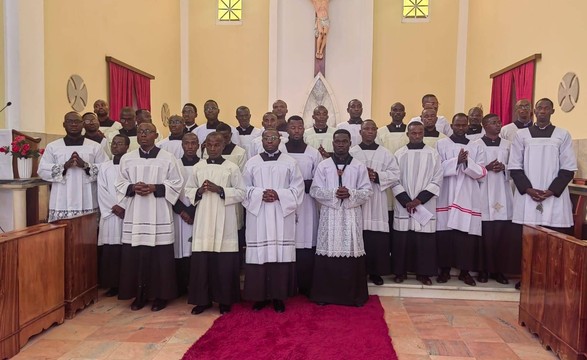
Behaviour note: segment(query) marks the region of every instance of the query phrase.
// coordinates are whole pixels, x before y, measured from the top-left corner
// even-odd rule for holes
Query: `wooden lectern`
[[[529,331],[538,335],[543,346],[548,347],[562,359],[569,360],[587,360],[587,241],[579,240],[571,236],[537,226],[524,225],[523,234],[522,283],[519,310],[519,323],[528,327]]]

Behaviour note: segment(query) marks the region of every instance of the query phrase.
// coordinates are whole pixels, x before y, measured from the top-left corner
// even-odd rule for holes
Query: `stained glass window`
[[[402,13],[404,21],[427,21],[429,17],[430,0],[403,0],[403,9]]]
[[[218,15],[217,20],[220,22],[238,22],[242,20],[242,0],[218,0]]]

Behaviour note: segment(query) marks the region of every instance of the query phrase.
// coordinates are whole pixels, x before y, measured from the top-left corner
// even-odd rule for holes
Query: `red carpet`
[[[383,360],[397,360],[397,356],[392,346],[384,316],[384,311],[377,296],[370,296],[369,301],[361,308],[333,305],[319,306],[301,296],[286,300],[286,313],[277,314],[270,305],[259,312],[252,312],[251,303],[235,304],[231,313],[222,316],[215,321],[213,325],[187,352],[182,359],[189,360],[216,359],[263,360],[267,359],[286,360],[336,360],[340,359]]]

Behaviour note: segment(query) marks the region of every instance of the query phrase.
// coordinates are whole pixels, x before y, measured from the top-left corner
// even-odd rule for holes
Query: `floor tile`
[[[461,339],[465,341],[476,342],[494,342],[503,343],[504,341],[493,329],[487,328],[458,328],[457,330]]]
[[[49,359],[56,359],[60,357],[67,352],[78,345],[81,342],[77,341],[51,340],[40,339],[33,345],[23,350],[12,359],[28,359],[36,357],[43,357]]]
[[[412,354],[421,355],[429,355],[425,344],[420,338],[416,337],[405,337],[397,336],[392,339],[392,343],[396,353]]]
[[[138,330],[132,333],[125,341],[128,342],[156,343],[162,343],[166,342],[176,333],[179,328],[149,328],[145,327]]]
[[[110,355],[120,344],[120,342],[110,341],[83,341],[75,347],[63,355],[60,359],[74,359],[78,358],[95,359],[104,359]]]
[[[457,356],[461,356],[470,357],[471,354],[465,343],[461,341],[437,340],[429,339],[425,339],[424,342],[430,355]]]
[[[480,360],[518,360],[520,359],[507,344],[503,343],[495,343],[473,342],[466,342],[472,356]]]
[[[163,348],[163,344],[141,343],[129,343],[121,343],[107,358],[111,360],[125,360],[134,359],[149,360],[154,358],[159,352]]]

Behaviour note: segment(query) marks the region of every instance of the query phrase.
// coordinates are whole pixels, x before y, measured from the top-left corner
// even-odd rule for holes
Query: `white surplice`
[[[152,246],[173,244],[175,239],[172,205],[178,200],[184,180],[177,159],[170,153],[161,149],[155,158],[141,158],[137,149],[124,155],[120,162],[120,174],[116,186],[119,198],[125,197],[129,186],[141,182],[148,184],[162,184],[165,189],[165,197],[155,197],[153,193],[145,196],[136,195],[129,197],[123,225],[122,243],[134,246]]]
[[[467,145],[455,143],[450,137],[437,141],[437,150],[441,159],[444,176],[437,207],[437,230],[442,231],[454,229],[473,235],[481,235],[482,222],[481,215],[481,203],[477,198],[480,192],[479,180],[486,176],[484,148],[479,145],[469,141]],[[468,159],[466,163],[457,164],[459,153],[461,149],[468,151]]]
[[[440,132],[439,137],[424,136],[423,141],[425,144],[435,149],[437,149],[437,144],[439,140],[447,138],[447,137],[445,134],[441,133]]]
[[[119,175],[119,165],[110,160],[100,165],[97,181],[97,191],[101,217],[100,221],[98,239],[98,246],[105,245],[121,245],[122,230],[123,220],[117,216],[112,212],[112,207],[117,205],[126,210],[126,198],[120,199],[118,197],[117,190],[115,185]]]
[[[559,170],[577,171],[576,157],[572,145],[572,138],[567,130],[557,127],[550,138],[533,138],[528,128],[521,129],[517,132],[511,147],[508,170],[524,170],[534,189],[547,190],[553,181],[558,175]],[[522,195],[517,189],[514,193],[514,206],[512,222],[522,224],[542,225],[556,227],[568,227],[573,226],[572,206],[568,187],[566,187],[560,197],[552,196],[542,202],[542,212],[537,209],[538,204],[527,194]]]
[[[427,223],[423,225],[414,220],[407,211],[397,200],[395,203],[393,228],[398,231],[413,231],[425,233],[433,233],[436,231],[437,219],[436,214],[437,200],[443,180],[443,172],[441,162],[438,154],[436,150],[426,144],[423,149],[408,149],[407,145],[396,151],[395,156],[398,162],[400,173],[400,182],[392,188],[394,196],[406,192],[410,199],[414,200],[421,192],[425,190],[435,195],[422,206],[434,215]]]
[[[50,222],[97,211],[99,206],[97,200],[96,181],[99,169],[97,165],[107,161],[108,157],[97,142],[85,138],[82,146],[66,146],[63,139],[58,139],[48,144],[39,164],[38,174],[43,180],[52,182],[49,205],[48,221]],[[77,152],[80,158],[90,165],[89,176],[84,169],[77,167],[70,167],[63,176],[64,165],[70,158],[73,152]]]
[[[482,221],[512,220],[513,202],[513,197],[509,174],[507,170],[510,152],[511,143],[505,139],[500,140],[499,146],[489,146],[481,139],[474,141],[480,146],[484,148],[485,160],[486,165],[497,159],[506,166],[506,170],[498,173],[488,170],[486,177],[481,180],[480,183],[482,210]]]
[[[436,130],[443,134],[447,137],[450,137],[453,133],[453,131],[450,124],[446,118],[445,116],[439,115],[438,114],[436,125],[435,123]],[[414,117],[407,123],[409,124],[415,121],[417,121],[423,123],[421,116],[416,116],[418,117]]]
[[[191,251],[192,247],[191,238],[196,224],[194,218],[194,224],[190,225],[181,218],[180,214],[173,213],[175,235],[174,250],[174,258],[179,259],[191,256]],[[183,203],[186,207],[190,207],[192,204],[190,200],[185,193],[185,187],[194,166],[185,166],[179,158],[178,163],[182,174],[183,180],[182,189],[178,199],[178,201]]]
[[[156,146],[173,154],[177,159],[181,159],[183,157],[184,153],[182,146],[182,140],[170,140],[169,137],[168,137],[155,144],[157,145]]]
[[[310,192],[311,196],[321,204],[316,254],[331,257],[360,257],[365,255],[363,239],[363,223],[361,205],[365,204],[372,194],[372,189],[366,166],[361,162],[353,158],[351,162],[347,165],[342,174],[342,183],[349,191],[350,197],[346,199],[340,199],[336,198],[336,192],[339,187],[339,179],[338,170],[343,170],[343,165],[336,165],[331,157],[322,161],[318,166]]]
[[[214,128],[208,128],[207,123],[198,126],[191,132],[195,133],[198,137],[199,143],[202,144],[205,142],[207,135],[211,133],[216,131],[216,129]],[[240,145],[240,138],[237,129],[231,126],[231,141],[237,145]]]
[[[393,154],[402,147],[406,145],[409,141],[406,132],[390,132],[386,125],[378,129],[378,143],[385,147],[391,154]],[[388,202],[388,211],[393,211],[394,207],[395,199],[391,190],[391,188],[386,190]]]
[[[317,133],[314,127],[311,127],[305,130],[303,136],[305,144],[306,143],[313,148],[317,149],[322,146],[326,152],[333,152],[333,135],[336,130],[335,128],[328,126],[325,133]]]
[[[258,128],[253,128],[251,132],[251,134],[243,135],[239,133],[239,137],[240,145],[246,152],[246,154],[250,154],[250,151],[251,143],[255,138],[260,137],[263,131],[262,129]],[[237,130],[238,132],[238,127]]]
[[[197,207],[194,219],[195,225],[192,238],[192,252],[238,252],[238,242],[237,207],[244,198],[245,192],[245,187],[240,170],[237,165],[225,159],[221,164],[213,164],[203,160],[194,165],[185,189],[186,196]],[[203,193],[201,199],[196,199],[197,191],[206,180],[210,181],[224,189],[224,200],[216,193],[207,192]]]
[[[273,161],[264,161],[259,154],[246,161],[243,176],[247,191],[243,204],[246,210],[246,263],[253,264],[259,264],[279,262],[295,262],[295,231],[296,211],[303,201],[304,197],[304,181],[296,161],[287,154],[281,153],[278,159]],[[263,192],[268,189],[272,189],[277,192],[279,200],[272,202],[266,202],[262,200]]]
[[[248,159],[250,159],[256,155],[260,154],[260,153],[264,152],[264,150],[262,142],[262,137],[260,136],[254,139],[253,139],[250,145],[249,152],[247,155]],[[280,132],[281,137],[280,138],[280,143],[278,148],[282,153],[286,151],[285,144],[288,140],[288,136],[283,136],[288,134],[287,133],[283,134],[285,133]]]
[[[396,159],[387,149],[382,146],[378,146],[376,150],[364,150],[358,145],[353,147],[349,151],[350,155],[378,173],[379,183],[370,182],[372,188],[373,194],[366,203],[362,206],[363,216],[363,230],[382,232],[389,232],[388,201],[386,191],[399,183],[399,168]]]
[[[295,238],[296,248],[301,249],[308,249],[316,246],[318,223],[319,219],[317,206],[314,199],[306,194],[301,204],[296,211],[296,221]],[[304,153],[286,153],[290,156],[297,162],[304,180],[312,180],[318,165],[322,160],[320,153],[313,147],[307,146]]]

